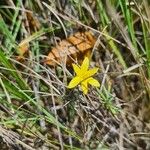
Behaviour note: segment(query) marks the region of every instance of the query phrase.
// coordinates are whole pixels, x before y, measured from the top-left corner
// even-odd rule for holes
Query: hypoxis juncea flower
[[[77,66],[76,64],[73,64],[73,68],[76,74],[76,75],[70,82],[68,86],[68,88],[73,88],[78,85],[80,84],[84,94],[87,94],[88,90],[88,84],[93,85],[91,86],[99,87],[100,85],[100,84],[97,80],[92,77],[96,72],[97,74],[98,68],[95,68],[88,70],[89,66],[89,60],[86,56],[81,66]]]

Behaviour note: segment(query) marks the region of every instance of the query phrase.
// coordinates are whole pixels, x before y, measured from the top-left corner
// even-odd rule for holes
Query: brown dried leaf
[[[65,62],[65,58],[67,58],[67,62],[66,60],[67,65],[71,65],[72,62],[71,57],[80,61],[83,57],[88,56],[91,54],[91,51],[95,43],[95,38],[91,32],[78,32],[73,35],[69,37],[65,40],[62,40],[56,47],[52,48],[52,49],[48,55],[48,56],[45,62],[47,64],[53,66],[57,65],[56,61],[57,62],[59,63],[63,63]]]
[[[31,31],[34,30],[35,31],[39,29],[40,29],[41,25],[37,17],[35,15],[34,16],[32,12],[26,12],[27,19],[28,21],[29,27]]]
[[[19,61],[24,60],[25,55],[25,53],[26,55],[29,50],[29,44],[27,43],[23,43],[22,45],[22,41],[18,46],[17,50],[18,56],[16,56],[16,60],[17,60]]]
[[[18,47],[18,52],[19,56],[23,56],[29,49],[29,44],[27,43],[23,43],[25,44],[19,44]]]

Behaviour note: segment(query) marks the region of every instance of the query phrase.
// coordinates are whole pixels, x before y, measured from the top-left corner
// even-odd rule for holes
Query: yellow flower
[[[97,80],[92,77],[98,70],[98,68],[94,68],[90,70],[88,70],[89,66],[89,60],[86,56],[85,59],[83,61],[82,65],[80,67],[75,64],[73,64],[73,68],[76,74],[76,75],[70,82],[68,86],[68,88],[73,88],[78,85],[81,84],[81,89],[82,89],[84,94],[87,94],[88,90],[88,84],[92,85],[96,87],[99,87],[100,85],[100,84]]]

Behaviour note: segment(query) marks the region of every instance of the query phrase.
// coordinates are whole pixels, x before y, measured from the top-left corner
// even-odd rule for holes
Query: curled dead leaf
[[[37,17],[31,12],[26,12],[27,22],[28,20],[28,25],[30,29],[30,31],[36,31],[40,29],[41,25]]]
[[[17,50],[18,56],[16,58],[19,62],[20,60],[24,59],[25,54],[28,53],[29,49],[29,43],[23,43],[22,45],[22,41],[18,46]]]

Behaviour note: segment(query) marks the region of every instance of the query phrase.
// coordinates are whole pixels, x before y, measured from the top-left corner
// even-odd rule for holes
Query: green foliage
[[[114,116],[118,114],[120,109],[119,107],[115,106],[115,101],[114,103],[115,98],[111,93],[111,89],[108,89],[108,90],[104,87],[102,91],[98,91],[100,100],[103,104],[106,109],[114,115]]]
[[[124,146],[130,147],[136,150],[136,146],[141,149],[140,144],[136,141],[141,140],[138,136],[134,139],[133,133],[131,133],[132,129],[136,132],[137,127],[133,128],[134,122],[131,118],[141,119],[141,116],[137,116],[128,112],[118,106],[125,105],[130,105],[130,108],[138,110],[139,114],[145,114],[139,110],[144,108],[143,103],[149,106],[150,85],[149,81],[150,77],[150,12],[149,14],[150,5],[148,0],[139,1],[119,0],[98,0],[94,1],[86,0],[74,0],[64,1],[64,6],[60,7],[62,1],[55,1],[45,2],[33,0],[21,1],[19,0],[10,2],[0,1],[0,82],[0,125],[5,128],[16,132],[21,138],[33,140],[32,146],[38,138],[47,146],[53,149],[72,149],[76,150],[83,149],[108,149],[110,148],[117,149]],[[67,86],[68,79],[73,73],[72,68],[64,65],[59,66],[59,70],[63,71],[59,77],[58,67],[50,68],[51,67],[45,65],[45,59],[52,46],[59,44],[59,41],[67,35],[72,34],[80,29],[92,31],[97,41],[93,49],[93,56],[90,63],[91,67],[98,67],[100,71],[96,75],[99,82],[104,78],[104,82],[102,81],[101,87],[96,91],[89,86],[89,92],[86,96],[76,90],[76,95],[70,90],[68,95]],[[33,30],[30,27],[30,22],[27,18],[26,12],[30,12],[40,22],[41,28]],[[19,50],[20,42],[22,46],[28,44],[28,56],[21,55]],[[123,130],[121,130],[122,120],[127,119],[122,117],[120,112],[130,117],[123,123]],[[107,118],[111,120],[118,119],[114,124],[106,122]],[[20,55],[23,59],[20,62],[15,58]],[[143,102],[138,106],[132,106],[138,101]],[[112,79],[112,85],[108,86],[107,81]],[[140,128],[140,133],[145,132],[147,129]],[[76,69],[78,68],[78,74],[82,73],[77,64]],[[122,98],[118,103],[117,96]],[[109,134],[112,128],[114,132]],[[143,133],[142,138],[146,139]],[[97,84],[93,79],[93,84]],[[99,110],[99,106],[104,106],[100,109]],[[85,71],[83,66],[83,75]],[[137,92],[141,91],[141,95]],[[129,127],[131,128],[129,134]],[[142,118],[145,125],[144,119]]]

